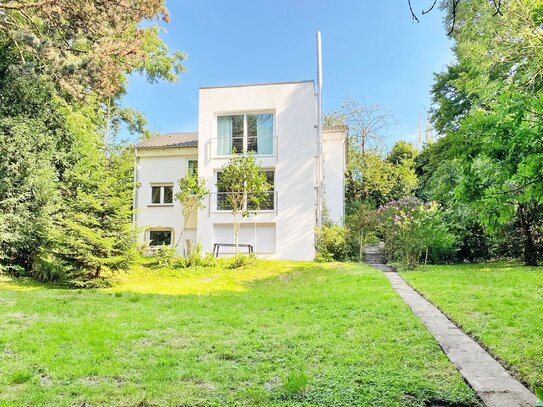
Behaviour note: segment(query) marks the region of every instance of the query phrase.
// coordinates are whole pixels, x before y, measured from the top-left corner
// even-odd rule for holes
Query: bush
[[[376,210],[379,215],[379,229],[385,243],[385,254],[389,262],[397,263],[404,268],[416,268],[420,262],[422,258],[425,263],[429,260],[433,262],[439,262],[454,255],[455,249],[456,237],[450,233],[444,218],[444,214],[435,203],[424,203],[415,197],[405,197],[399,200],[390,202]]]
[[[182,268],[201,267],[213,267],[218,263],[212,253],[208,253],[203,256],[202,253],[202,246],[198,242],[192,249],[188,257],[184,258],[180,258],[176,265]]]
[[[155,257],[157,261],[157,266],[161,268],[164,267],[171,267],[173,264],[177,256],[177,252],[175,247],[167,245],[162,245],[157,248],[156,252]]]
[[[235,269],[253,265],[255,264],[257,259],[255,253],[251,253],[247,255],[240,254],[236,257],[233,257],[229,265],[228,266],[229,269]]]
[[[347,228],[340,226],[325,226],[316,231],[316,248],[317,252],[315,260],[320,262],[343,261],[347,261],[349,252],[347,241],[348,232]]]

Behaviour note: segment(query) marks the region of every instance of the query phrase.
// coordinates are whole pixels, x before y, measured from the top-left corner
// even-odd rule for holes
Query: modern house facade
[[[342,222],[344,209],[344,172],[346,160],[346,127],[325,128],[319,136],[314,81],[295,82],[200,88],[198,133],[177,133],[158,136],[135,144],[135,183],[134,204],[136,211],[134,220],[140,228],[140,242],[151,245],[172,244],[181,253],[187,249],[187,245],[201,244],[205,252],[211,252],[215,244],[234,243],[233,217],[224,204],[226,191],[219,191],[216,185],[222,168],[233,154],[253,154],[264,170],[271,188],[269,201],[255,213],[243,219],[239,235],[240,243],[251,245],[258,256],[264,258],[299,260],[312,260],[315,255],[315,228],[318,223],[318,203],[323,200],[328,216],[335,222]],[[177,181],[193,170],[206,180],[210,194],[203,209],[188,219],[182,241],[180,239],[184,221],[179,203],[173,198],[178,190]],[[229,248],[220,250],[225,256],[234,251]]]

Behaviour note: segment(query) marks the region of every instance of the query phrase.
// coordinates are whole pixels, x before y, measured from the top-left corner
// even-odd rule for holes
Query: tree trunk
[[[427,245],[425,253],[425,260],[424,264],[426,268],[427,265],[428,255],[429,251],[429,247]]]
[[[239,255],[239,237],[240,221],[238,217],[238,215],[234,215],[234,233],[235,253],[235,258],[237,259]]]
[[[519,215],[522,232],[524,239],[524,261],[526,266],[537,266],[537,253],[533,238],[532,227],[529,211],[524,204],[519,204],[518,209],[518,215]]]
[[[363,230],[360,231],[359,249],[359,261],[363,261],[364,260],[363,257]]]

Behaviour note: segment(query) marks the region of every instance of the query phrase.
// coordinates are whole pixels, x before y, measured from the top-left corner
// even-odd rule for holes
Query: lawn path
[[[529,407],[534,406],[537,401],[535,395],[517,380],[511,376],[507,370],[491,356],[477,343],[464,333],[433,305],[408,285],[398,273],[391,271],[385,271],[384,273],[391,283],[396,292],[401,296],[417,317],[419,317],[438,342],[451,361],[455,364],[459,371],[488,407]]]

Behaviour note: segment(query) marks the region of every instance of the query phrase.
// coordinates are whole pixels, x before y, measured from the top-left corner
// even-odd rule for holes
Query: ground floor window
[[[170,230],[150,230],[149,233],[149,244],[151,247],[156,246],[167,245],[171,245],[172,243],[172,231]]]

